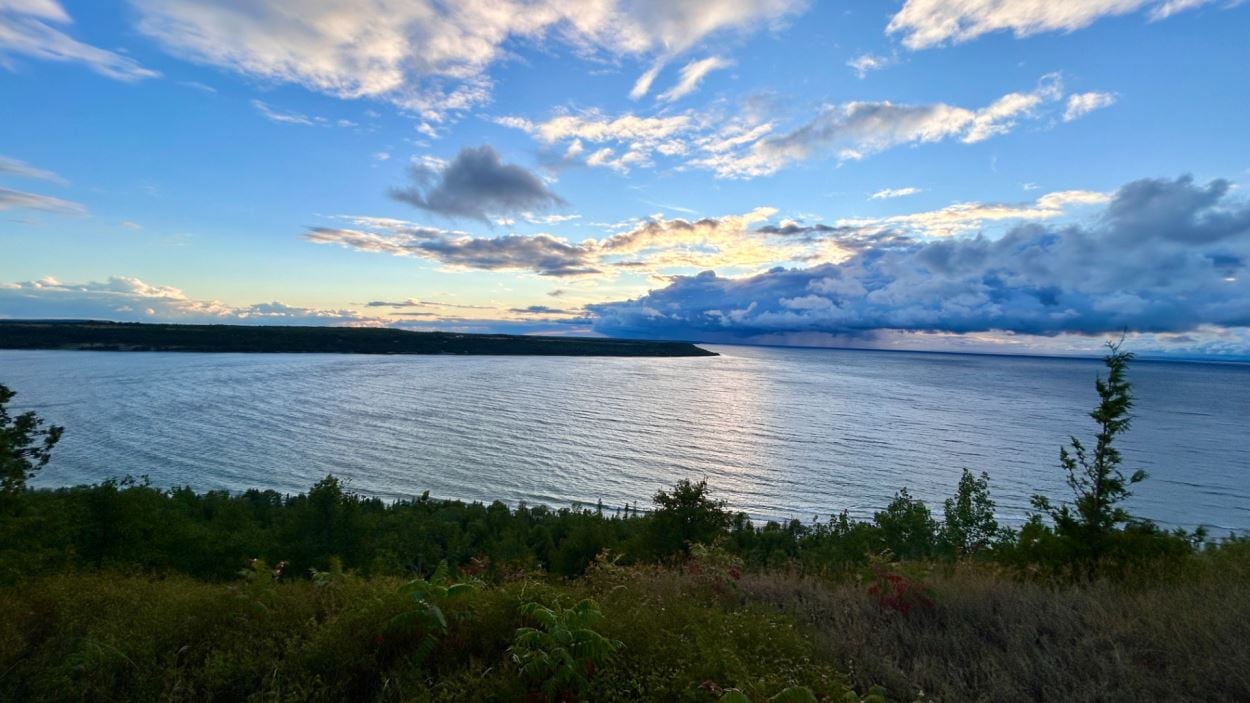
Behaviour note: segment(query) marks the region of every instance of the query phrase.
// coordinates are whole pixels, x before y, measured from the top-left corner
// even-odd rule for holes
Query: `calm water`
[[[426,490],[438,497],[561,505],[647,503],[649,494],[683,477],[706,478],[731,505],[759,517],[822,517],[844,508],[866,516],[903,486],[930,502],[950,494],[962,467],[987,471],[1003,517],[1018,520],[1034,492],[1065,495],[1056,453],[1070,432],[1088,438],[1097,361],[846,351],[711,347],[724,356],[698,359],[627,359],[44,352],[0,351],[0,380],[19,391],[19,401],[68,429],[55,457],[36,482],[41,485],[78,484],[126,474],[149,475],[155,484],[220,489],[266,487],[295,493],[332,471],[361,493],[389,497],[414,496]],[[1138,362],[1131,372],[1139,395],[1136,422],[1124,448],[1127,462],[1152,474],[1132,503],[1138,513],[1166,524],[1250,530],[1250,366]]]

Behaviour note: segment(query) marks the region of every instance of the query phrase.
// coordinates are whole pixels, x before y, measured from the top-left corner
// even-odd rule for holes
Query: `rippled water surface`
[[[556,505],[647,503],[650,494],[682,477],[705,478],[732,506],[758,517],[822,517],[844,508],[865,516],[904,486],[930,502],[950,494],[962,467],[987,472],[1004,518],[1022,517],[1032,492],[1065,495],[1056,453],[1070,432],[1088,438],[1097,361],[879,352],[713,347],[722,357],[681,359],[122,353],[0,351],[0,380],[19,392],[19,401],[68,429],[38,485],[89,483],[113,476],[146,474],[158,485],[189,485],[202,489],[267,487],[295,493],[330,472],[346,477],[357,492],[387,497],[420,495]],[[1124,448],[1128,464],[1151,472],[1132,503],[1138,513],[1168,524],[1250,530],[1250,366],[1138,362],[1131,371],[1138,395],[1137,419]]]

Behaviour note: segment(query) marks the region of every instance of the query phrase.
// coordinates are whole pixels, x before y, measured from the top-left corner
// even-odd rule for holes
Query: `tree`
[[[654,497],[655,509],[651,516],[652,546],[659,556],[666,556],[678,553],[688,554],[691,543],[711,543],[729,527],[732,517],[728,512],[724,501],[715,500],[710,497],[706,479],[695,483],[688,480],[681,480],[669,491],[659,490]]]
[[[882,543],[899,559],[916,559],[930,556],[935,543],[936,525],[929,510],[921,500],[911,497],[907,489],[903,487],[895,496],[885,509],[874,514],[874,522],[880,533]]]
[[[1095,384],[1100,403],[1088,414],[1097,424],[1098,431],[1092,453],[1073,435],[1069,446],[1060,449],[1060,464],[1066,475],[1067,483],[1074,495],[1074,504],[1054,506],[1045,496],[1035,495],[1031,501],[1035,508],[1046,513],[1054,523],[1056,532],[1078,555],[1096,561],[1105,554],[1109,539],[1118,528],[1133,519],[1121,505],[1131,494],[1129,487],[1147,477],[1145,471],[1137,470],[1126,478],[1121,470],[1122,456],[1115,444],[1117,439],[1130,428],[1133,399],[1126,369],[1134,354],[1122,350],[1122,339],[1116,342],[1108,342],[1109,353],[1103,359],[1109,373],[1105,379],[1100,374]]]
[[[12,416],[7,406],[17,393],[0,383],[0,498],[7,499],[22,493],[28,480],[47,464],[51,457],[51,451],[62,435],[63,428],[55,425],[44,426],[44,421],[32,411]]]
[[[960,556],[972,555],[990,546],[1000,534],[1000,528],[994,517],[995,504],[989,495],[988,474],[983,472],[979,478],[964,468],[955,496],[944,501],[943,540]]]

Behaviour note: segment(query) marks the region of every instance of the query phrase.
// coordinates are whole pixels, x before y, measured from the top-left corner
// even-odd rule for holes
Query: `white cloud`
[[[921,189],[914,187],[905,187],[901,188],[887,188],[877,191],[870,195],[870,199],[891,199],[913,195],[921,192]]]
[[[1154,8],[1150,14],[1150,20],[1155,21],[1165,19],[1177,13],[1196,8],[1209,3],[1214,0],[1167,0]]]
[[[462,0],[458,2],[365,0],[345,5],[314,0],[291,0],[281,3],[205,3],[194,0],[130,0],[139,13],[139,30],[162,44],[169,52],[192,60],[275,81],[294,83],[339,97],[384,99],[436,122],[487,100],[492,86],[486,70],[507,55],[506,43],[518,40],[540,45],[552,38],[584,54],[603,52],[616,56],[652,56],[658,61],[648,74],[652,80],[664,61],[689,49],[711,35],[727,31],[751,31],[802,8],[802,0],[740,0],[736,2],[670,2],[666,0]],[[649,81],[639,80],[639,96],[649,88]]]
[[[295,112],[286,112],[274,109],[264,102],[255,98],[251,103],[258,113],[270,121],[282,124],[290,124],[310,126],[318,124],[313,118],[303,114]]]
[[[791,163],[833,152],[842,161],[859,160],[870,154],[901,145],[931,143],[956,138],[965,143],[975,143],[1011,131],[1021,119],[1036,117],[1041,107],[1062,98],[1062,84],[1059,75],[1051,74],[1042,78],[1035,89],[1027,93],[1011,93],[978,110],[938,103],[927,105],[903,105],[890,102],[853,102],[827,108],[810,121],[784,134],[770,135],[695,159],[692,163],[727,178],[748,178],[772,174]]]
[[[893,59],[868,53],[864,53],[847,61],[847,66],[853,69],[860,79],[865,78],[869,72],[884,69],[893,63]]]
[[[1069,215],[1071,207],[1104,204],[1110,201],[1111,194],[1082,190],[1068,190],[1048,193],[1031,202],[1018,204],[970,202],[957,203],[935,210],[875,218],[846,218],[835,221],[835,227],[850,227],[868,230],[895,230],[924,237],[949,237],[978,231],[988,223],[1029,220],[1047,220]]]
[[[911,49],[922,49],[954,43],[962,43],[992,32],[1010,31],[1018,38],[1053,31],[1073,31],[1087,27],[1101,18],[1131,13],[1147,7],[1152,8],[1150,18],[1156,20],[1205,4],[1210,0],[966,0],[955,2],[945,0],[908,0],[887,25],[887,33],[903,35],[903,44]]]
[[[1040,118],[1064,99],[1061,75],[1047,74],[1032,91],[1009,93],[978,109],[943,104],[913,105],[865,101],[826,106],[818,115],[784,133],[779,134],[768,110],[740,109],[729,116],[715,109],[651,117],[627,113],[611,117],[595,110],[556,116],[540,122],[517,116],[495,117],[496,123],[526,132],[545,145],[567,145],[558,160],[627,171],[632,166],[649,167],[661,156],[680,161],[677,167],[706,169],[723,178],[749,178],[770,175],[792,163],[812,158],[834,156],[842,161],[859,160],[888,148],[957,139],[965,143],[975,143],[1013,131],[1022,121]]]
[[[38,60],[82,64],[98,74],[114,79],[128,82],[160,76],[158,72],[145,68],[129,57],[80,42],[54,26],[64,26],[72,23],[72,19],[56,0],[0,0],[0,59],[6,55],[20,55]],[[1,59],[0,66],[6,64]]]
[[[629,94],[630,99],[635,100],[639,99],[648,93],[658,74],[664,65],[664,60],[659,60],[637,78]]]
[[[1095,110],[1111,106],[1116,99],[1114,94],[1105,92],[1087,92],[1078,94],[1073,94],[1068,97],[1063,119],[1066,122],[1075,120]]]
[[[663,101],[674,101],[694,91],[706,75],[712,71],[726,68],[733,65],[732,61],[719,57],[710,57],[690,62],[682,68],[678,82],[667,91],[657,97]]]

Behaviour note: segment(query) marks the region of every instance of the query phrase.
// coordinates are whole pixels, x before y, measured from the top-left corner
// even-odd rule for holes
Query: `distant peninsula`
[[[646,357],[692,357],[717,355],[690,343],[679,342],[601,338],[416,332],[387,328],[370,328],[307,326],[213,325],[128,323],[99,321],[0,320],[0,349],[252,353],[427,354]]]

